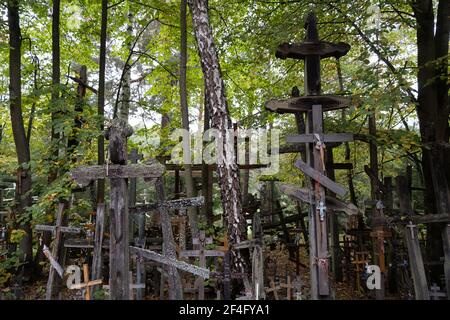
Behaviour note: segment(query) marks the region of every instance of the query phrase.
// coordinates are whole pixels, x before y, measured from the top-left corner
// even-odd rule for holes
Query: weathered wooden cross
[[[64,211],[66,204],[60,201],[56,215],[56,222],[55,226],[45,225],[35,225],[35,231],[52,232],[54,239],[51,255],[48,251],[46,255],[51,263],[47,285],[46,292],[46,299],[51,300],[52,298],[54,283],[56,279],[56,275],[57,267],[55,270],[55,266],[62,264],[61,257],[61,253],[63,246],[64,241],[63,236],[64,233],[73,234],[78,234],[82,232],[80,228],[69,227],[63,226]]]
[[[331,57],[339,58],[347,54],[350,49],[349,45],[345,43],[335,44],[319,40],[315,14],[309,13],[305,25],[306,33],[305,42],[298,44],[282,44],[277,48],[276,57],[283,59],[289,58],[305,60],[305,97],[294,97],[283,100],[271,100],[266,103],[266,108],[271,111],[279,113],[292,113],[297,114],[303,112],[307,114],[306,134],[286,137],[288,142],[306,144],[306,163],[299,159],[295,165],[310,178],[311,199],[309,223],[310,240],[311,292],[312,299],[326,298],[330,296],[328,245],[327,212],[325,188],[340,196],[346,195],[346,190],[325,175],[325,151],[326,143],[345,142],[354,140],[352,134],[324,134],[323,127],[323,112],[344,108],[350,105],[351,99],[346,97],[329,95],[321,95],[320,59]]]
[[[109,285],[110,283],[110,297],[114,300],[129,300],[129,242],[130,238],[129,231],[128,184],[128,179],[142,177],[142,178],[153,179],[161,177],[164,171],[164,167],[158,161],[152,161],[147,164],[127,164],[127,139],[133,132],[132,128],[122,119],[117,119],[113,120],[106,134],[106,136],[109,141],[108,154],[112,164],[99,165],[87,167],[79,167],[71,172],[72,177],[79,185],[87,185],[90,181],[95,180],[109,178],[110,182],[110,276]]]
[[[431,289],[429,294],[431,298],[431,300],[438,300],[442,297],[447,297],[446,293],[440,291],[440,287],[435,284],[437,283],[433,283],[433,284],[430,289]]]
[[[224,257],[225,253],[219,250],[206,250],[205,245],[213,243],[213,239],[209,237],[206,237],[204,229],[199,232],[199,236],[193,239],[194,250],[186,250],[180,252],[180,257],[192,257],[199,258],[199,266],[202,268],[206,268],[206,257]],[[198,288],[198,300],[204,300],[204,278],[200,277],[195,281],[194,288]]]

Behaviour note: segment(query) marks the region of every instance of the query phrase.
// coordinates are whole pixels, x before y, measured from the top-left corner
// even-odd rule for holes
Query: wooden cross
[[[210,276],[210,270],[193,265],[192,265],[185,262],[162,255],[153,251],[131,246],[130,249],[130,253],[140,255],[144,258],[150,260],[166,265],[171,266],[176,268],[190,273],[201,277],[207,280]]]
[[[45,225],[36,225],[34,230],[48,232],[52,232],[55,239],[53,245],[51,253],[47,251],[46,257],[50,260],[51,264],[46,290],[46,299],[51,300],[52,298],[54,283],[56,279],[55,271],[57,271],[58,267],[61,263],[61,258],[60,260],[61,251],[64,245],[64,241],[63,236],[64,233],[73,234],[77,234],[81,233],[81,228],[68,227],[62,226],[63,222],[64,211],[66,204],[60,201],[56,215],[56,222],[55,226]]]
[[[129,278],[123,275],[128,275],[129,271],[129,238],[128,183],[127,179],[139,177],[149,179],[155,179],[161,177],[164,171],[164,167],[158,161],[152,161],[148,164],[127,164],[127,138],[131,135],[133,131],[126,121],[122,119],[116,118],[112,122],[106,134],[106,138],[109,139],[109,143],[108,154],[112,164],[99,165],[87,167],[78,167],[70,173],[72,177],[79,185],[87,185],[90,181],[94,180],[110,178],[110,274],[110,285],[111,299],[116,300],[124,300],[129,299]]]
[[[355,265],[356,281],[356,286],[359,291],[361,287],[360,280],[360,273],[364,271],[365,264],[366,265],[369,261],[369,252],[367,251],[358,251],[360,252],[355,252],[355,256],[353,261],[351,263]]]
[[[430,289],[431,289],[430,293],[429,294],[431,298],[431,300],[439,300],[441,296],[442,297],[447,297],[446,293],[444,292],[439,291],[440,289],[440,287],[435,284],[437,283],[433,283],[433,284]]]
[[[207,238],[203,229],[199,233],[198,237],[193,239],[193,243],[195,250],[191,250],[181,251],[180,254],[181,257],[194,257],[199,258],[199,266],[202,268],[206,268],[206,257],[222,257],[225,255],[223,251],[217,250],[205,250],[205,244],[213,244],[213,239],[209,237]],[[196,281],[196,285],[193,287],[198,287],[198,300],[204,300],[204,279],[200,276]]]
[[[415,296],[417,300],[430,300],[429,290],[425,270],[421,249],[418,237],[416,235],[416,231],[410,222],[410,230],[407,230],[408,227],[403,228],[403,232],[408,251],[410,269],[413,280]],[[411,205],[411,196],[409,188],[409,184],[405,176],[398,176],[396,179],[396,185],[399,201],[400,213],[412,216],[413,212]]]
[[[269,284],[270,282],[270,287],[265,289],[266,293],[268,293],[273,292],[275,300],[279,300],[278,292],[281,288],[280,286],[276,286],[273,278],[271,278]]]
[[[300,158],[295,165],[308,176],[314,189],[314,198],[312,199],[309,223],[310,234],[309,238],[311,273],[311,297],[318,300],[320,296],[325,297],[330,296],[330,288],[328,270],[328,263],[315,263],[316,259],[328,260],[328,242],[327,219],[325,219],[325,210],[316,209],[316,205],[326,203],[325,188],[340,196],[347,194],[345,189],[324,175],[325,169],[325,160],[324,155],[325,143],[353,141],[352,134],[323,134],[323,112],[348,107],[351,101],[348,97],[321,95],[320,61],[324,58],[331,57],[339,58],[347,54],[350,49],[350,45],[343,43],[335,44],[319,40],[319,34],[317,28],[317,22],[314,13],[309,13],[305,24],[306,34],[304,43],[294,44],[283,43],[277,48],[276,57],[283,59],[289,58],[305,60],[305,96],[301,97],[295,96],[285,100],[271,100],[266,103],[266,108],[271,111],[281,113],[293,113],[306,112],[308,117],[306,134],[287,137],[288,141],[296,143],[306,143],[306,164]]]
[[[137,291],[145,289],[145,283],[140,283],[138,279],[137,278],[137,283],[133,283],[133,274],[131,270],[129,273],[129,280],[130,296],[129,300],[134,300],[134,297],[133,290],[136,290],[136,299],[139,300],[137,296]],[[109,290],[109,285],[103,285],[103,289]]]
[[[81,289],[85,289],[85,300],[91,300],[91,298],[90,287],[102,284],[102,279],[94,280],[90,281],[89,278],[89,269],[88,264],[83,264],[83,274],[84,282],[79,284],[72,285],[70,289],[76,289],[80,290]]]
[[[286,283],[280,283],[280,288],[286,288],[287,290],[287,300],[291,300],[291,291],[293,288],[293,284],[291,282],[290,277],[288,274]]]

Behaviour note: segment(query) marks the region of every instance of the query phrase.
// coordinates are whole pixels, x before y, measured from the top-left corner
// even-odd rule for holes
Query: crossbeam
[[[353,133],[330,133],[328,134],[311,134],[291,135],[287,135],[285,139],[286,143],[312,143],[317,142],[317,135],[322,142],[349,142],[353,141]]]
[[[189,264],[183,261],[176,260],[152,251],[132,246],[130,246],[130,253],[139,255],[147,259],[167,265],[172,266],[176,268],[190,273],[201,277],[209,280],[210,275],[210,271],[208,269]]]
[[[333,181],[329,178],[322,174],[305,163],[299,158],[296,163],[295,166],[312,179],[316,181],[323,186],[328,189],[340,196],[342,197],[346,195],[347,192],[344,187]]]
[[[58,226],[42,225],[36,225],[35,228],[36,231],[40,231],[51,232],[54,234],[58,231],[63,232],[61,233],[80,234],[81,232],[81,228],[71,227]]]
[[[117,164],[85,166],[81,166],[71,171],[71,177],[81,186],[88,185],[91,181],[100,179],[111,178],[159,178],[164,172],[164,166],[155,160],[153,163],[147,164],[135,164],[121,165]]]
[[[346,55],[349,51],[351,47],[349,44],[342,42],[337,43],[333,43],[325,41],[314,41],[316,42],[293,43],[295,44],[283,43],[278,46],[275,56],[281,59],[291,58],[296,59],[304,59],[310,55],[320,55],[321,59],[331,57],[339,58]]]
[[[204,205],[204,196],[199,197],[179,199],[149,204],[139,205],[135,207],[129,209],[130,213],[137,214],[145,213],[157,210],[162,208],[169,209],[180,209],[190,207],[196,207]]]
[[[331,95],[318,95],[314,96],[306,96],[296,97],[285,99],[273,99],[266,102],[265,106],[267,110],[281,114],[286,113],[308,112],[311,111],[314,105],[322,105],[323,111],[331,111],[345,108],[349,107],[352,103],[351,98],[341,96]]]

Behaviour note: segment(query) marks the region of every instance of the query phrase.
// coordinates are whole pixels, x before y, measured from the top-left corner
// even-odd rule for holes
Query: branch
[[[404,85],[404,81],[398,73],[398,71],[394,65],[388,60],[371,40],[367,36],[359,27],[355,22],[350,19],[346,13],[345,13],[339,8],[331,3],[327,3],[328,6],[337,11],[344,16],[370,48],[379,58],[379,59],[383,61],[388,68],[394,75],[394,76],[398,77],[400,87],[404,90],[410,99],[412,103],[417,104],[417,99],[414,95],[410,87]]]

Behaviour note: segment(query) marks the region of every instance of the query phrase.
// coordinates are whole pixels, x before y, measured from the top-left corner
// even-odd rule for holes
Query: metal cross
[[[326,212],[326,208],[327,209],[325,204],[323,200],[320,200],[318,206],[317,204],[317,209],[319,212],[321,222],[322,221],[324,221],[325,216]]]

